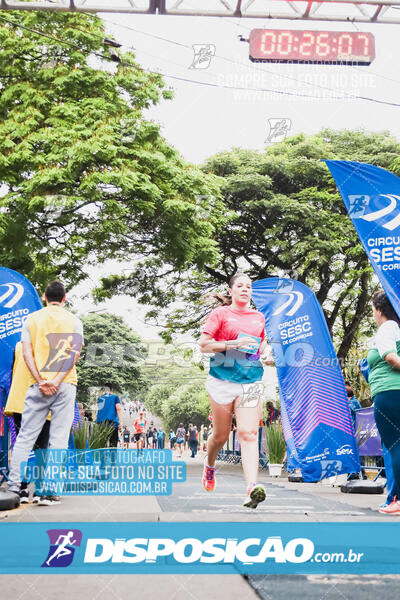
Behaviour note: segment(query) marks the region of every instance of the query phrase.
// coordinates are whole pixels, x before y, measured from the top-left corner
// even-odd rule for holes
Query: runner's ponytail
[[[226,293],[211,293],[213,294],[209,294],[205,297],[210,297],[216,300],[222,305],[226,305],[228,306],[232,304],[232,298],[230,294]],[[244,273],[240,272],[236,272],[230,279],[228,283],[228,287],[231,288],[234,284],[236,280],[240,277],[244,275]]]
[[[232,299],[230,295],[228,294],[219,293],[216,293],[209,295],[216,300],[222,305],[231,305],[232,303]]]

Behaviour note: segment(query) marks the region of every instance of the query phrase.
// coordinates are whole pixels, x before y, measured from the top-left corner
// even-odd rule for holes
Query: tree
[[[340,131],[324,130],[310,137],[303,134],[288,139],[262,152],[237,149],[220,153],[208,159],[203,168],[204,172],[218,177],[227,221],[217,228],[216,235],[220,257],[216,266],[206,263],[202,269],[181,272],[181,283],[172,290],[171,299],[179,298],[183,307],[173,311],[160,305],[148,314],[168,327],[163,336],[168,340],[174,331],[186,331],[199,332],[200,324],[211,307],[198,301],[205,293],[225,287],[231,276],[241,269],[240,265],[244,258],[247,265],[246,272],[255,280],[271,276],[295,277],[313,289],[324,310],[330,330],[335,340],[339,357],[346,358],[352,343],[369,329],[370,297],[377,285],[370,265],[328,169],[321,159],[343,159],[367,162],[400,172],[400,144],[387,133],[368,133],[360,131]],[[157,287],[167,286],[167,282],[159,275],[152,298],[157,299]],[[135,293],[134,288],[129,292],[129,277],[123,293]]]
[[[160,340],[157,347],[166,351],[162,354],[151,355],[151,342],[148,343],[149,351],[149,355],[143,367],[147,377],[153,386],[166,385],[177,387],[187,383],[205,383],[206,375],[203,363],[196,363],[197,355],[194,350],[199,348],[197,343],[184,342],[181,346],[166,345]],[[206,363],[208,358],[204,359],[204,355],[200,355]]]
[[[94,15],[89,16],[75,13],[49,13],[43,12],[6,12],[0,22],[0,182],[6,192],[0,199],[0,263],[21,272],[35,284],[42,286],[51,278],[60,277],[70,285],[87,278],[86,265],[111,258],[136,260],[138,256],[154,257],[159,269],[170,272],[215,261],[216,253],[213,218],[204,220],[199,213],[199,197],[202,203],[216,190],[214,178],[185,163],[176,151],[161,137],[158,124],[143,118],[146,108],[172,96],[160,75],[146,72],[137,64],[133,52],[119,53],[119,62],[112,62],[101,19]],[[136,282],[139,289],[145,285],[146,274],[139,267]]]
[[[181,346],[163,345],[161,342],[157,345],[166,351],[158,357],[161,360],[155,361],[157,354],[153,357],[149,357],[144,366],[143,370],[151,386],[145,398],[145,404],[147,409],[153,414],[163,418],[163,408],[166,402],[174,393],[177,389],[187,385],[192,385],[199,384],[204,387],[206,376],[204,369],[193,364],[193,357],[192,350],[186,348],[194,344],[184,344]]]
[[[146,393],[148,382],[143,372],[142,363],[146,356],[146,348],[141,339],[130,327],[126,325],[122,318],[111,314],[91,314],[82,318],[84,329],[84,344],[80,359],[77,364],[78,382],[78,401],[88,404],[90,396],[90,388],[102,386],[106,383],[112,383],[116,391],[137,395]]]
[[[355,343],[350,350],[347,358],[344,373],[345,380],[349,382],[353,390],[356,397],[359,401],[363,408],[370,406],[372,404],[370,387],[363,376],[362,376],[358,367],[358,363],[360,359],[363,359],[367,356],[369,347],[369,339],[359,339],[356,346]]]
[[[190,423],[195,424],[199,429],[202,424],[207,424],[210,407],[208,396],[203,384],[187,384],[178,388],[174,393],[163,400],[161,411],[164,424],[167,430],[171,429],[175,430],[181,422],[186,426]]]
[[[164,401],[168,401],[169,397],[173,394],[179,385],[169,384],[161,384],[159,385],[154,385],[149,391],[146,397],[145,401],[145,405],[151,414],[156,416],[163,417],[163,412],[162,410]]]

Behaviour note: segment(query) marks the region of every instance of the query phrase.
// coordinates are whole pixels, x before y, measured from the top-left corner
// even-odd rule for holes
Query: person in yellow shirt
[[[21,428],[22,412],[23,412],[25,397],[29,387],[30,373],[23,358],[22,349],[22,343],[18,342],[15,347],[12,380],[10,389],[4,411],[5,415],[13,418],[17,437]],[[39,449],[46,449],[48,446],[49,435],[50,415],[48,415],[38,436],[34,445],[34,450]],[[22,481],[19,493],[20,499],[20,503],[29,503],[29,494],[26,481]],[[39,497],[34,494],[34,501],[38,501]]]
[[[28,380],[29,386],[22,415],[21,428],[14,447],[10,467],[8,490],[19,494],[21,478],[21,466],[27,459],[50,411],[51,417],[48,449],[66,449],[73,420],[77,381],[76,369],[75,365],[79,358],[83,342],[83,323],[74,315],[64,308],[66,298],[64,285],[57,280],[47,286],[45,293],[46,307],[29,315],[24,324],[21,337],[23,357],[29,372]],[[49,494],[47,490],[42,490],[38,504],[49,505],[59,502],[59,498]]]

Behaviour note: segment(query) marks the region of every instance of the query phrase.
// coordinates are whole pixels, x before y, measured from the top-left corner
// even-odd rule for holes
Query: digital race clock
[[[375,44],[374,37],[371,33],[326,31],[259,29],[253,29],[250,34],[249,41],[249,50],[250,60],[257,62],[282,62],[305,63],[338,64],[349,64],[368,65],[375,59]]]

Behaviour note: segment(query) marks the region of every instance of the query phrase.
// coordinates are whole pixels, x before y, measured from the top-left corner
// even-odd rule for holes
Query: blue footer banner
[[[187,522],[169,523],[137,522],[51,523],[5,523],[1,525],[0,548],[0,573],[70,574],[163,573],[171,574],[206,573],[212,574],[247,573],[313,574],[346,573],[400,573],[400,523],[371,522],[367,523],[227,523]]]

